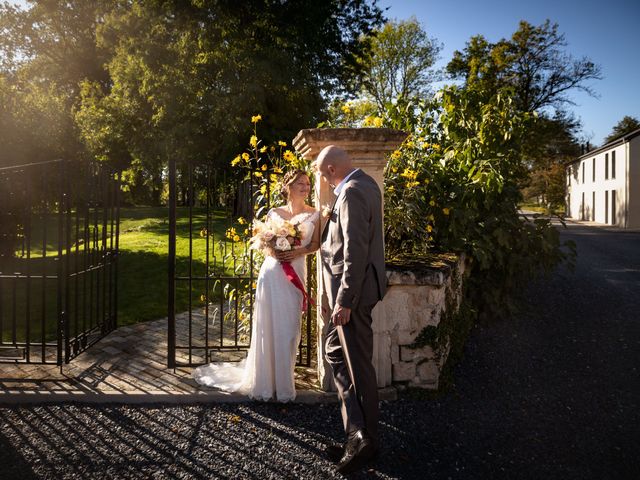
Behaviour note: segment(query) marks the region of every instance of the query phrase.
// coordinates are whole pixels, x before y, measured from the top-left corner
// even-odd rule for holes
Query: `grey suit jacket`
[[[386,282],[382,220],[382,196],[375,180],[361,170],[352,175],[340,193],[322,233],[321,253],[325,286],[332,306],[336,303],[344,307],[353,308],[359,304],[372,305],[383,298],[386,291]]]

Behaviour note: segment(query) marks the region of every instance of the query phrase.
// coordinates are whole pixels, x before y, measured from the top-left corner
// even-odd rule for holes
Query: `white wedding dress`
[[[247,358],[240,362],[228,362],[212,363],[195,369],[193,376],[199,384],[217,388],[223,391],[243,393],[256,400],[275,400],[282,402],[294,400],[296,395],[294,377],[294,371],[301,332],[301,318],[303,298],[302,292],[288,280],[279,261],[267,255],[262,265],[258,277],[256,287],[251,340]],[[302,213],[290,218],[292,223],[300,224],[300,230],[302,234],[301,247],[306,247],[311,242],[319,212]],[[306,277],[306,263],[305,256],[299,256],[291,264],[304,285]],[[267,215],[280,217],[273,209]]]

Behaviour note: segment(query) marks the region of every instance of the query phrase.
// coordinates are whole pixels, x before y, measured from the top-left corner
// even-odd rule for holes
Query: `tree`
[[[370,36],[363,38],[364,52],[358,59],[362,72],[360,80],[365,94],[373,99],[381,111],[398,98],[410,99],[424,96],[428,91],[430,84],[437,78],[433,67],[443,46],[434,39],[429,37],[415,18],[411,16],[409,20],[389,22]]]
[[[611,133],[605,138],[604,142],[605,144],[614,141],[631,132],[640,128],[640,122],[637,118],[629,116],[624,116],[613,128]]]
[[[506,92],[513,97],[520,112],[535,112],[539,118],[528,126],[523,145],[523,161],[530,173],[524,194],[529,197],[542,198],[545,204],[555,206],[563,205],[565,183],[559,174],[563,163],[579,154],[579,122],[566,113],[566,107],[574,104],[568,94],[578,89],[594,96],[596,94],[588,82],[601,78],[601,68],[587,58],[575,59],[564,51],[567,43],[557,24],[547,21],[538,27],[521,20],[518,30],[508,39],[502,39],[493,45],[480,35],[471,38],[463,52],[456,51],[446,70],[452,78],[464,80],[466,88],[480,93],[485,102]]]
[[[4,145],[2,162],[6,164],[28,163],[62,157],[69,159],[83,158],[85,152],[74,123],[72,112],[79,104],[80,83],[87,79],[103,85],[108,84],[108,77],[103,65],[106,61],[105,52],[96,46],[95,31],[107,6],[112,3],[105,0],[88,2],[81,0],[48,0],[32,1],[28,9],[22,9],[6,3],[0,4],[0,75],[3,91],[0,106],[1,116],[0,143]]]
[[[489,96],[495,95],[501,90],[507,88],[513,91],[520,110],[524,112],[543,111],[548,109],[555,110],[574,104],[567,93],[579,89],[593,96],[595,92],[587,82],[601,78],[601,68],[586,57],[575,59],[563,50],[567,45],[564,34],[560,34],[558,24],[547,21],[539,26],[534,26],[525,21],[521,21],[518,29],[510,39],[503,39],[494,44],[490,43],[481,35],[472,37],[463,51],[456,51],[446,70],[452,78],[465,80],[466,86],[482,90]]]

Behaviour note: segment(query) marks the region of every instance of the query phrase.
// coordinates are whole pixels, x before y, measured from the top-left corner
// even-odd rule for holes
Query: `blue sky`
[[[509,0],[454,0],[450,1],[416,0],[379,0],[378,5],[382,8],[389,7],[385,15],[391,19],[407,19],[414,14],[429,36],[434,37],[444,44],[438,67],[444,67],[455,50],[462,50],[471,36],[479,34],[493,42],[510,37],[517,28],[520,20],[525,20],[535,25],[540,25],[547,19],[557,23],[568,44],[566,51],[577,58],[586,56],[602,67],[603,79],[589,83],[600,96],[595,98],[578,92],[572,96],[577,105],[570,108],[582,121],[585,137],[594,145],[599,145],[619,120],[626,114],[640,119],[640,0],[610,0],[606,2],[589,0],[533,0],[529,1]]]

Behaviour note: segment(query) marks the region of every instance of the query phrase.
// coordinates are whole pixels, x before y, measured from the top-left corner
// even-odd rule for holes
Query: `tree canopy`
[[[601,78],[601,67],[585,57],[576,59],[565,51],[567,44],[564,34],[560,34],[558,24],[548,21],[536,27],[525,21],[521,21],[518,29],[510,38],[491,43],[481,35],[472,37],[463,51],[455,51],[452,59],[447,66],[446,70],[452,78],[464,80],[467,86],[483,90],[491,95],[505,88],[511,89],[514,93],[520,110],[524,112],[540,111],[547,109],[561,109],[573,103],[568,94],[572,91],[579,90],[595,96],[595,92],[588,82]]]
[[[6,164],[34,160],[35,152],[17,148],[26,142],[13,140],[53,130],[41,139],[29,138],[29,145],[43,145],[36,158],[95,156],[124,166],[134,161],[156,169],[170,154],[189,161],[228,162],[246,137],[248,120],[255,113],[263,114],[265,137],[289,138],[302,127],[314,125],[325,116],[327,99],[349,87],[346,79],[358,68],[355,58],[367,47],[358,40],[383,23],[382,11],[372,2],[353,0],[263,2],[256,0],[245,1],[107,0],[88,2],[77,0],[32,0],[27,10],[4,4],[0,5],[0,123],[8,127],[0,132],[0,141],[16,147],[1,160]],[[46,108],[23,108],[37,98]],[[18,112],[40,111],[30,117]],[[43,112],[52,112],[46,119]]]
[[[605,138],[604,143],[608,143],[618,139],[627,134],[631,132],[640,128],[640,122],[637,118],[627,115],[622,118],[613,128],[611,133]]]
[[[433,67],[442,48],[441,44],[427,35],[414,16],[407,20],[387,22],[381,29],[377,30],[370,36],[363,39],[368,45],[363,55],[358,58],[362,73],[361,82],[365,94],[373,99],[379,109],[383,110],[396,99],[415,99],[426,95],[432,82],[437,78]]]

